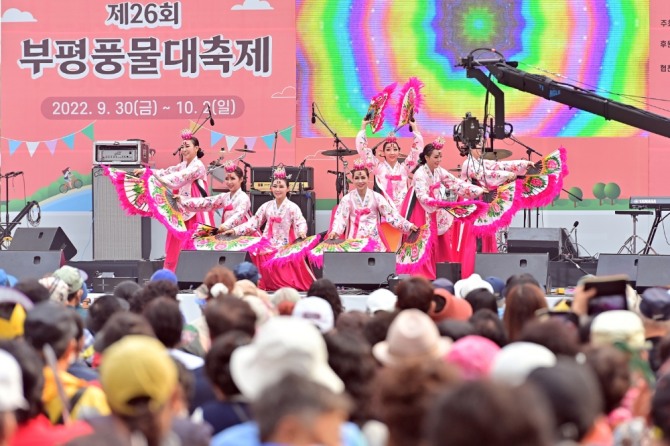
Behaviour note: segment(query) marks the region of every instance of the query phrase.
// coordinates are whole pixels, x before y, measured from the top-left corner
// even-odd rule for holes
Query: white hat
[[[311,297],[309,296],[300,300],[296,303],[292,313],[292,317],[305,319],[315,324],[322,334],[331,331],[334,327],[334,314],[331,306],[325,299],[318,297]]]
[[[466,279],[458,280],[454,285],[454,292],[455,296],[460,298],[464,298],[472,291],[483,288],[487,290],[492,293],[494,292],[491,284],[483,279],[481,277],[479,274],[473,274]]]
[[[28,409],[28,404],[23,395],[23,386],[21,370],[19,365],[14,357],[4,350],[0,350],[0,412],[6,412],[13,411],[17,409]]]
[[[529,374],[536,369],[544,367],[553,367],[557,361],[555,354],[545,347],[538,344],[527,342],[515,342],[502,348],[493,361],[490,371],[490,376],[492,380],[514,386],[518,386],[524,383]]]
[[[382,288],[374,291],[369,295],[366,301],[366,306],[367,310],[371,315],[379,311],[384,311],[391,312],[395,311],[397,297],[394,293],[387,289]]]
[[[269,386],[277,382],[288,373],[296,373],[323,385],[339,394],[345,389],[342,381],[329,366],[326,346],[323,338],[314,324],[302,319],[284,316],[278,316],[271,319],[259,329],[251,344],[239,347],[232,354],[230,364],[232,378],[244,396],[253,401]]]
[[[450,338],[440,336],[437,326],[427,314],[415,309],[409,309],[400,312],[389,327],[387,339],[374,345],[373,354],[380,362],[386,365],[392,365],[425,360],[442,358],[450,349],[452,342]]]
[[[644,349],[646,345],[645,333],[643,323],[641,319],[636,313],[626,310],[613,310],[603,312],[597,315],[593,320],[590,333],[591,343],[596,346],[611,345],[617,342],[621,342],[633,349]]]

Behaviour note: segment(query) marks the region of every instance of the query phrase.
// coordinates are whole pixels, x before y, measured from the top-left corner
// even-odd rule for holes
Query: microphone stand
[[[345,150],[350,150],[340,139],[336,133],[331,129],[322,117],[319,112],[315,112],[314,114],[316,118],[328,131],[332,135],[334,139],[334,144],[336,148],[336,151]],[[339,166],[341,156],[336,156],[336,169],[338,181],[340,177],[340,164]],[[336,198],[336,202],[339,206],[340,198],[339,192],[336,191],[337,196]],[[343,182],[342,190],[344,191],[346,187],[346,177]],[[340,146],[345,147],[341,150]]]

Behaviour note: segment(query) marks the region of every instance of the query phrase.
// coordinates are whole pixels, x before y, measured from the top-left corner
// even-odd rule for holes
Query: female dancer
[[[405,201],[402,212],[405,216],[409,212],[409,220],[419,227],[429,222],[435,229],[431,250],[428,254],[425,262],[418,269],[416,273],[430,279],[436,278],[435,262],[452,261],[451,244],[447,232],[453,221],[454,217],[444,209],[437,206],[437,201],[455,202],[457,197],[451,198],[451,194],[467,199],[473,199],[487,192],[485,188],[477,186],[457,178],[441,167],[443,139],[439,138],[434,142],[426,145],[419,157],[418,165],[413,178],[413,190],[411,198]]]
[[[288,189],[288,181],[284,167],[280,165],[274,170],[271,189],[274,199],[262,205],[252,217],[245,223],[225,231],[223,235],[251,235],[265,223],[262,236],[268,240],[274,251],[264,254],[259,254],[252,259],[261,272],[261,280],[260,287],[267,290],[276,290],[283,287],[292,287],[301,291],[307,291],[314,280],[314,275],[303,258],[280,265],[273,265],[271,271],[263,265],[273,256],[276,249],[294,242],[297,238],[305,238],[307,233],[307,224],[299,206],[287,199]]]
[[[369,173],[368,168],[363,158],[355,161],[351,172],[355,189],[342,198],[335,214],[328,237],[330,239],[340,238],[346,232],[345,238],[351,239],[360,238],[370,238],[376,242],[376,251],[390,251],[388,244],[379,230],[380,216],[387,222],[404,233],[418,230],[418,227],[405,219],[399,213],[382,195],[368,188]],[[397,149],[395,156],[397,160]]]
[[[231,161],[227,161],[224,165],[225,175],[225,183],[229,191],[215,196],[194,198],[181,197],[180,199],[182,206],[185,210],[196,212],[223,209],[222,222],[218,229],[221,231],[226,231],[242,224],[251,219],[251,203],[248,195],[241,190],[241,186],[244,180],[244,175],[242,169]]]
[[[414,136],[414,141],[409,154],[404,163],[398,162],[400,151],[396,138],[392,136],[388,137],[383,144],[382,150],[385,160],[380,162],[367,145],[366,128],[370,121],[363,120],[361,129],[358,133],[356,139],[356,148],[360,156],[365,160],[367,165],[371,167],[370,171],[375,177],[376,189],[399,211],[408,190],[408,179],[410,173],[417,163],[418,157],[423,147],[423,138],[417,127],[415,122],[412,123]]]
[[[204,155],[197,138],[193,136],[190,130],[183,130],[182,135],[183,141],[180,150],[182,160],[179,164],[163,169],[152,170],[151,174],[169,188],[178,189],[178,194],[187,197],[203,197],[207,196],[206,168],[200,160]],[[184,241],[168,231],[166,242],[164,268],[175,271],[179,255],[183,245]],[[188,230],[195,230],[198,224],[213,225],[214,220],[212,212],[198,212],[187,211],[182,214]],[[138,169],[133,172],[139,176],[144,174],[145,169]]]

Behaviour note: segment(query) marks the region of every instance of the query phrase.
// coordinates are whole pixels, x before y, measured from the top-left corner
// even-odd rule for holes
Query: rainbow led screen
[[[638,96],[647,96],[649,43],[649,4],[648,0],[381,0],[297,0],[296,11],[298,44],[297,55],[299,136],[327,136],[324,126],[310,124],[311,105],[314,101],[329,125],[342,136],[354,136],[371,98],[394,80],[401,85],[412,75],[424,81],[425,106],[418,117],[424,129],[433,133],[451,133],[452,126],[461,121],[467,111],[482,119],[486,90],[476,80],[466,78],[465,70],[455,65],[472,50],[480,47],[495,48],[511,60],[518,61],[520,69],[587,89],[614,100],[645,108],[644,102],[635,102],[607,92]],[[513,124],[515,134],[552,137],[631,136],[641,133],[637,129],[519,91],[501,86],[505,93],[506,121]],[[387,110],[387,123],[379,134],[384,134],[392,130],[392,110]]]

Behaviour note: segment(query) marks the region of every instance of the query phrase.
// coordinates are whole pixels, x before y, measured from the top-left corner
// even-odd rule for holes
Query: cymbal
[[[332,150],[326,150],[321,152],[322,155],[331,156],[352,156],[357,154],[357,152],[353,150],[345,149],[343,149],[339,150],[334,149]]]
[[[486,151],[482,153],[481,158],[489,160],[498,160],[507,158],[512,156],[512,151],[505,149],[495,149],[492,151]]]
[[[245,148],[244,148],[242,149],[235,149],[235,151],[249,153],[257,153],[255,152],[257,151]]]
[[[457,167],[457,168],[448,169],[449,172],[458,173],[460,173],[462,169],[461,167]]]

